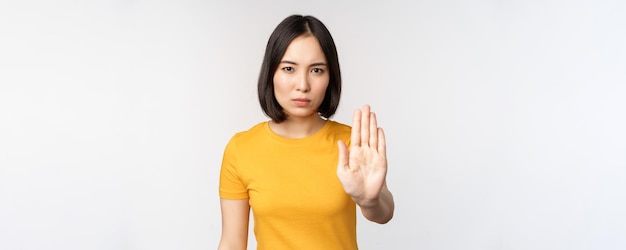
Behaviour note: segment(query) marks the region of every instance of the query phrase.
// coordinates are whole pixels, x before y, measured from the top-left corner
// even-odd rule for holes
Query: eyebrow
[[[318,63],[314,63],[308,66],[327,66],[327,63],[321,62],[316,62]],[[284,63],[289,64],[298,65],[298,63],[291,61],[286,60],[282,60],[281,62],[280,60],[280,63]]]

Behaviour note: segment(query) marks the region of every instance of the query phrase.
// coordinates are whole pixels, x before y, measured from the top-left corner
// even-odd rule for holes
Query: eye
[[[283,67],[282,70],[288,72],[292,72],[294,71],[293,67],[287,66],[288,67]]]
[[[317,74],[325,73],[324,72],[324,70],[320,68],[314,68],[310,71]]]

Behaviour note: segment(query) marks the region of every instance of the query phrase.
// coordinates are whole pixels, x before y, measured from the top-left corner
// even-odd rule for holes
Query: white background
[[[335,120],[349,124],[352,111],[366,103],[371,104],[387,134],[389,163],[388,183],[396,199],[395,219],[383,226],[358,219],[360,249],[626,249],[626,1],[465,1],[349,2],[319,1],[300,3],[285,1],[165,1],[105,0],[99,1],[3,1],[0,5],[0,250],[67,249],[215,249],[220,235],[218,176],[223,149],[232,134],[265,120],[256,100],[256,82],[267,38],[278,23],[291,13],[311,14],[322,20],[332,32],[338,47],[345,89]]]

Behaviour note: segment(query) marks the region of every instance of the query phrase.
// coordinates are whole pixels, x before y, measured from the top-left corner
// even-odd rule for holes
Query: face
[[[318,117],[317,111],[324,99],[325,94],[329,81],[329,73],[326,58],[317,39],[311,35],[302,35],[294,39],[289,45],[274,74],[274,94],[277,100],[287,115],[287,119],[301,118]]]

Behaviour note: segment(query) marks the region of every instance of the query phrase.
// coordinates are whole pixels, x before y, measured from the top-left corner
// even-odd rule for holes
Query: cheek
[[[276,73],[273,78],[274,88],[277,89],[284,88],[288,82],[288,80],[286,76],[284,74]]]
[[[274,82],[273,86],[274,96],[278,101],[282,101],[286,98],[288,98],[291,91],[291,87],[289,85],[288,78],[283,75],[281,77],[281,74],[276,74],[274,77]]]
[[[316,87],[317,92],[324,93],[325,93],[327,88],[329,84],[329,77],[321,77],[316,83],[317,89]]]

